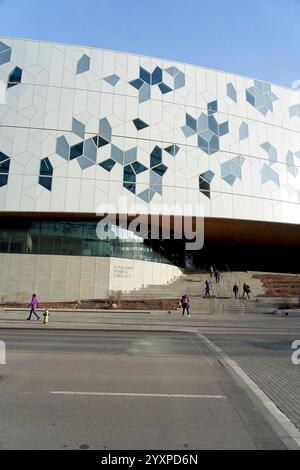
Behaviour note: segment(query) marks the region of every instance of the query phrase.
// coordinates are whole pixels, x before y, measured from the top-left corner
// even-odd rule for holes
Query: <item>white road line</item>
[[[104,392],[91,392],[69,391],[51,391],[50,394],[61,395],[66,395],[101,396],[112,396],[133,397],[137,397],[172,398],[188,398],[219,399],[226,399],[226,396],[216,395],[201,395],[197,394],[193,395],[185,394],[164,394],[130,393],[126,393]]]
[[[288,449],[300,449],[300,431],[284,413],[279,410],[275,404],[257,385],[242,369],[237,363],[237,362],[229,358],[223,351],[204,335],[198,333],[198,335],[212,352],[214,352],[219,360],[226,368],[239,382],[244,384],[255,397],[257,402],[266,419],[268,420],[274,430],[284,443]]]

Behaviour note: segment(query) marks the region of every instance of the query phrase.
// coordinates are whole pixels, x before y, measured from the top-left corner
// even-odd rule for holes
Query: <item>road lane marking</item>
[[[159,394],[135,393],[101,392],[90,392],[68,391],[51,391],[50,394],[61,395],[80,395],[85,396],[83,395],[90,396],[112,396],[133,397],[137,397],[172,398],[194,398],[215,399],[226,399],[226,397],[221,395],[211,395],[189,394]]]

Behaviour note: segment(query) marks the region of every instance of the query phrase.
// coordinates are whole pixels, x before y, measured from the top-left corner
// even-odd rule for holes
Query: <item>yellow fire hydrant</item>
[[[43,320],[43,324],[46,324],[44,325],[48,324],[49,318],[49,313],[48,309],[45,309],[44,313],[43,314],[44,319]]]

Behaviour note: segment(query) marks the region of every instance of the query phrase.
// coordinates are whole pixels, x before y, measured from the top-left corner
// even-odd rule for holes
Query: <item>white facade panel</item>
[[[293,223],[299,224],[300,176],[300,97],[295,91],[261,81],[232,74],[175,62],[117,52],[42,42],[3,38],[1,42],[10,51],[0,65],[0,78],[6,81],[6,104],[0,104],[0,169],[1,173],[0,194],[0,211],[92,213],[101,203],[117,204],[120,195],[127,197],[130,204],[139,204],[150,210],[148,204],[204,204],[206,217],[216,217]],[[50,173],[45,175],[42,165],[43,160],[50,167]],[[199,179],[207,183],[205,190],[199,185]],[[3,162],[9,158],[9,171]]]

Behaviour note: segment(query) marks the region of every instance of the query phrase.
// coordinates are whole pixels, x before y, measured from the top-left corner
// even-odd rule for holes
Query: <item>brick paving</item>
[[[294,365],[291,360],[292,351],[291,346],[292,342],[296,339],[300,339],[300,333],[298,329],[298,333],[285,335],[284,337],[275,334],[271,336],[261,337],[240,334],[236,335],[231,334],[226,336],[222,335],[205,334],[212,341],[242,368],[247,374],[270,398],[281,411],[300,429],[300,365]]]

